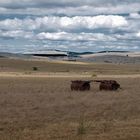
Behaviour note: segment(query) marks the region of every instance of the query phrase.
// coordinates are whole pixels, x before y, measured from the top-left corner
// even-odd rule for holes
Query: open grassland
[[[0,75],[0,140],[139,140],[140,138],[140,78],[132,75],[133,74],[140,74],[139,70],[139,66],[123,65],[89,64],[66,64],[46,62],[0,59],[1,74]],[[99,91],[98,87],[98,83],[91,83],[91,90],[84,92],[72,92],[70,89],[71,80],[80,79],[90,80],[95,79],[105,79],[116,79],[120,84],[122,88],[117,91]],[[90,72],[97,70],[97,75],[102,73],[102,77],[96,77],[96,75],[91,75],[91,77],[87,77],[83,75],[79,78],[70,76],[69,77],[61,76],[55,77],[47,76],[42,76],[49,72],[58,73],[68,69],[67,74],[80,74],[85,71]],[[104,74],[131,74],[131,76],[132,77],[127,76],[123,77],[119,76],[103,77]],[[2,76],[2,72],[7,72],[7,74],[11,72],[23,74],[23,76]],[[33,72],[32,67],[39,67],[37,71]],[[26,76],[27,73],[34,76]],[[39,73],[36,77],[34,73]],[[41,76],[39,76],[41,72]]]
[[[53,72],[53,73],[57,72],[57,73],[59,72],[71,74],[71,73],[86,74],[108,74],[140,74],[140,65],[133,64],[108,64],[102,63],[104,64],[98,63],[90,63],[66,62],[60,61],[36,60],[25,60],[13,59],[1,58],[0,61],[0,72],[22,72],[26,74],[31,74],[32,72],[36,72],[36,71],[41,73],[48,72]],[[37,68],[37,70],[33,69],[36,68]]]
[[[101,140],[139,140],[140,136],[140,86],[140,78],[131,78],[117,79],[120,84],[121,84],[122,88],[121,90],[115,92],[107,91],[99,91],[98,84],[92,84],[91,90],[87,92],[70,92],[70,81],[75,78],[13,78],[1,77],[0,80],[0,139],[3,140],[57,140],[82,140],[80,139],[89,140],[94,140],[92,139]]]

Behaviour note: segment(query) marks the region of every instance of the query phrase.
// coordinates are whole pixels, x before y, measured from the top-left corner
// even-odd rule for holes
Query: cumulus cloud
[[[135,33],[137,32],[133,32],[131,33],[127,33],[121,34],[117,33],[119,34],[113,34],[112,37],[117,39],[117,40],[121,42],[122,39],[123,41],[126,40],[129,42],[129,40],[133,41],[134,39],[135,42],[140,40],[137,39],[140,37],[140,32]]]
[[[1,31],[0,29],[0,37],[3,37],[8,38],[6,37],[15,38],[19,38],[32,39],[34,35],[33,34],[32,32],[27,32],[20,30],[6,31]]]
[[[16,19],[8,19],[0,21],[0,29],[7,29],[11,30],[15,29],[34,30],[50,30],[54,31],[77,30],[86,29],[105,28],[117,28],[121,27],[126,26],[128,25],[127,21],[124,17],[120,16],[108,15],[99,15],[101,16],[97,16],[89,17],[91,16],[86,16],[64,17],[44,17],[40,18],[32,19],[27,18],[22,20],[20,19],[14,18]]]
[[[130,13],[129,17],[130,16],[132,18],[136,19],[140,19],[140,14],[138,13]]]
[[[12,19],[5,19],[7,20],[0,21],[0,29],[4,29],[8,30],[19,29],[21,27],[22,23],[22,21],[18,19],[15,18],[15,19],[10,20]]]
[[[23,48],[33,48],[33,49],[46,46],[48,47],[52,47],[75,50],[77,49],[86,50],[87,48],[94,51],[95,50],[107,48],[110,49],[116,48],[117,49],[139,49],[140,40],[139,42],[140,34],[139,30],[140,24],[140,0],[76,0],[0,0],[0,45],[5,44],[6,47],[10,44],[13,44],[13,46],[18,46],[18,50],[24,43]],[[16,41],[11,42],[13,38],[16,38]],[[5,40],[6,37],[12,38],[8,40]],[[28,42],[30,44],[25,44]]]
[[[45,40],[45,39],[52,40],[62,40],[77,41],[100,41],[98,40],[103,41],[107,41],[105,40],[110,41],[115,41],[116,39],[110,36],[105,35],[100,33],[93,33],[95,34],[91,33],[68,33],[64,32],[54,33],[49,33],[41,32],[43,33],[39,33],[37,36],[38,39]]]

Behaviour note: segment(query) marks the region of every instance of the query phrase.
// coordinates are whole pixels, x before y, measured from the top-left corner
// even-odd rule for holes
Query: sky
[[[75,51],[79,52],[90,51],[94,52],[103,51],[140,51],[140,0],[0,0],[0,52],[25,53],[50,50],[55,50],[53,49],[68,51]]]

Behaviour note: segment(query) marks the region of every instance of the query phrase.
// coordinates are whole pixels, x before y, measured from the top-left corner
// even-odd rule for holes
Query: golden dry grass
[[[33,71],[33,67],[37,67],[38,69],[37,73],[38,72],[64,72],[69,74],[71,73],[75,73],[82,74],[80,73],[89,74],[140,74],[140,65],[136,65],[126,64],[127,65],[121,64],[104,64],[106,63],[100,64],[96,63],[78,64],[72,64],[75,62],[69,63],[70,62],[64,63],[63,63],[56,61],[50,62],[52,61],[43,60],[45,61],[37,60],[25,60],[1,58],[0,61],[0,72],[19,72],[30,73],[35,72],[37,71]]]
[[[135,76],[133,77],[117,77],[117,81],[121,84],[122,89],[117,91],[99,91],[97,83],[91,83],[91,90],[86,92],[71,92],[70,87],[70,81],[76,79],[97,79],[97,77],[84,78],[68,77],[35,77],[31,76],[27,77],[23,75],[20,77],[0,76],[0,140],[95,140],[140,140],[140,78]],[[96,68],[99,75],[101,72],[107,74],[109,69],[112,75],[121,72],[127,74],[138,74],[139,66],[132,66],[134,67],[126,66],[94,64],[88,66],[84,65],[69,65],[46,62],[15,60],[0,59],[1,72],[20,72],[22,73],[31,71],[32,66],[37,66],[41,69],[35,73],[41,73],[41,74],[49,72],[62,72],[62,67],[70,69],[69,75],[73,71],[78,74],[83,73],[84,70],[92,72],[92,68]],[[115,79],[112,76],[105,79]],[[112,69],[118,68],[115,72]],[[130,71],[126,69],[130,68]]]
[[[20,78],[19,78],[12,78],[0,77],[0,82],[0,139],[5,140],[49,140],[55,139],[64,140],[80,140],[78,139],[91,140],[95,139],[98,140],[138,140],[140,137],[140,92],[140,78],[130,78],[118,79],[123,89],[115,92],[104,91],[100,92],[98,89],[98,84],[92,84],[91,91],[85,92],[71,92],[69,86],[71,80],[76,78]],[[84,134],[79,134],[77,129],[84,129]]]

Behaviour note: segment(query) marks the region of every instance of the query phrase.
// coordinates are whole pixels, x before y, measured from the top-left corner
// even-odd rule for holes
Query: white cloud
[[[121,45],[122,46],[118,45],[113,45],[115,46],[111,45],[105,46],[107,45],[103,46],[100,46],[98,47],[104,50],[105,49],[110,50],[114,49],[112,50],[135,50],[139,49],[139,47],[134,45],[133,46]]]
[[[133,40],[134,38],[134,40],[138,38],[139,36],[140,38],[140,32],[138,33],[127,33],[120,35],[122,34],[119,34],[111,35],[118,40]]]
[[[12,19],[8,19],[1,21],[0,22],[0,29],[12,30],[15,29],[20,29],[22,25],[22,21],[18,19],[15,18],[15,19],[10,20]]]
[[[23,48],[33,48],[33,49],[41,47],[45,45],[49,47],[54,47],[59,48],[80,50],[80,48],[84,50],[89,49],[94,50],[94,49],[98,50],[101,46],[108,47],[108,49],[130,49],[135,47],[133,46],[139,46],[140,30],[139,32],[140,22],[140,13],[139,15],[140,7],[140,0],[0,0],[0,15],[2,15],[0,18],[0,44],[10,44],[9,47],[13,42],[13,47],[17,44],[19,50],[22,43],[24,44]],[[5,40],[6,37],[12,38],[16,38],[16,40],[12,41],[12,39],[8,40]],[[27,40],[29,44],[33,44],[33,46],[26,46]],[[8,16],[11,16],[8,20]],[[139,47],[135,48],[139,50]]]
[[[54,28],[57,24],[58,28],[57,26],[58,30],[60,27],[60,29],[64,28],[65,29],[69,29],[74,28],[72,29],[81,28],[89,29],[102,28],[113,28],[125,26],[127,25],[127,22],[125,18],[120,16],[115,16],[111,15],[105,16],[106,15],[102,15],[98,16],[92,16],[94,17],[86,16],[82,16],[84,17],[79,16],[71,17],[45,17],[40,20],[40,23],[48,25],[52,25]],[[39,21],[39,19],[36,20]]]
[[[140,37],[140,31],[135,35],[138,37]]]
[[[136,19],[140,19],[140,14],[136,13],[130,13],[129,17],[130,16],[132,18]]]
[[[0,31],[0,37],[6,37],[17,38],[21,38],[30,39],[34,37],[32,36],[34,36],[32,32],[27,32],[20,30],[14,30],[12,31]]]
[[[18,29],[27,30],[51,30],[58,31],[73,30],[86,29],[105,28],[116,28],[121,27],[129,25],[128,24],[127,20],[123,17],[121,16],[107,15],[109,16],[103,15],[99,15],[101,16],[91,16],[93,17],[87,16],[83,16],[85,17],[80,16],[70,17],[48,17],[36,18],[35,20],[27,18],[22,20],[20,19],[14,18],[16,19],[8,19],[1,21],[0,22],[0,29],[13,30],[13,29],[20,30]]]
[[[115,41],[116,39],[110,36],[99,33],[69,33],[63,32],[53,33],[49,33],[42,32],[41,34],[40,32],[37,36],[38,39],[45,40],[45,39],[52,40],[62,40],[77,41],[107,41],[105,40],[110,41]]]

